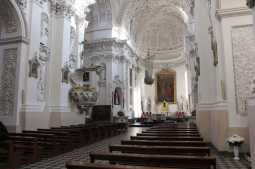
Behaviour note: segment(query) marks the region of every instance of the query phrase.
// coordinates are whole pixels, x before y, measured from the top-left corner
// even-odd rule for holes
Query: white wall
[[[235,77],[234,73],[233,60],[232,31],[234,27],[251,25],[252,23],[252,19],[251,15],[247,15],[241,16],[235,15],[237,16],[229,17],[223,17],[221,20],[221,26],[223,38],[224,58],[225,58],[226,82],[227,89],[226,89],[228,101],[229,121],[229,126],[232,127],[247,127],[247,116],[243,116],[237,113],[236,100]]]

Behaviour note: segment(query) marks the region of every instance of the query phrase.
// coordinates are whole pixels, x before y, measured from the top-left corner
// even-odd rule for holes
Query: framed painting
[[[176,73],[175,71],[170,69],[171,70],[164,70],[160,71],[157,75],[157,100],[158,102],[162,102],[166,101],[166,102],[175,104],[176,102]]]

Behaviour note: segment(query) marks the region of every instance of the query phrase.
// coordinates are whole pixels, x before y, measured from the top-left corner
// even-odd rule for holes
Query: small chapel
[[[0,0],[0,169],[255,169],[255,4],[255,0]]]

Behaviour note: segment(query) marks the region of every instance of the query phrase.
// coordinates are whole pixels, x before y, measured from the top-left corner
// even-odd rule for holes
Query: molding
[[[200,103],[197,105],[197,111],[228,111],[228,105],[226,101],[218,101],[216,102]]]
[[[67,113],[71,112],[71,108],[67,106],[48,106],[48,110],[49,112],[60,113],[66,113],[67,111]]]
[[[41,105],[22,105],[21,108],[21,112],[43,112],[44,110],[44,104],[39,104]]]
[[[252,13],[251,14],[251,9],[250,9],[246,7],[241,7],[239,8],[222,9],[217,9],[216,12],[216,16],[220,19],[228,17],[231,17],[243,15],[251,15]]]
[[[22,43],[29,44],[29,39],[26,38],[21,36],[17,36],[19,37],[9,38],[1,39],[0,42],[0,46],[1,46],[9,44],[18,43]]]

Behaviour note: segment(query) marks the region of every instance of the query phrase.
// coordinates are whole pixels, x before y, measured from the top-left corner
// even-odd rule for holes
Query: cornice
[[[239,8],[222,9],[217,9],[216,12],[216,16],[221,19],[222,18],[231,17],[243,15],[251,15],[251,9],[250,9],[246,7],[241,7]]]
[[[0,46],[9,44],[18,43],[22,43],[29,44],[29,39],[26,38],[21,36],[16,36],[18,37],[10,38],[5,38],[0,40]]]
[[[31,112],[35,113],[36,112],[43,112],[44,108],[44,105],[22,105],[21,110],[23,112]]]
[[[215,102],[209,102],[205,103],[207,102],[199,103],[197,106],[197,111],[228,111],[228,105],[226,101],[219,101]]]

